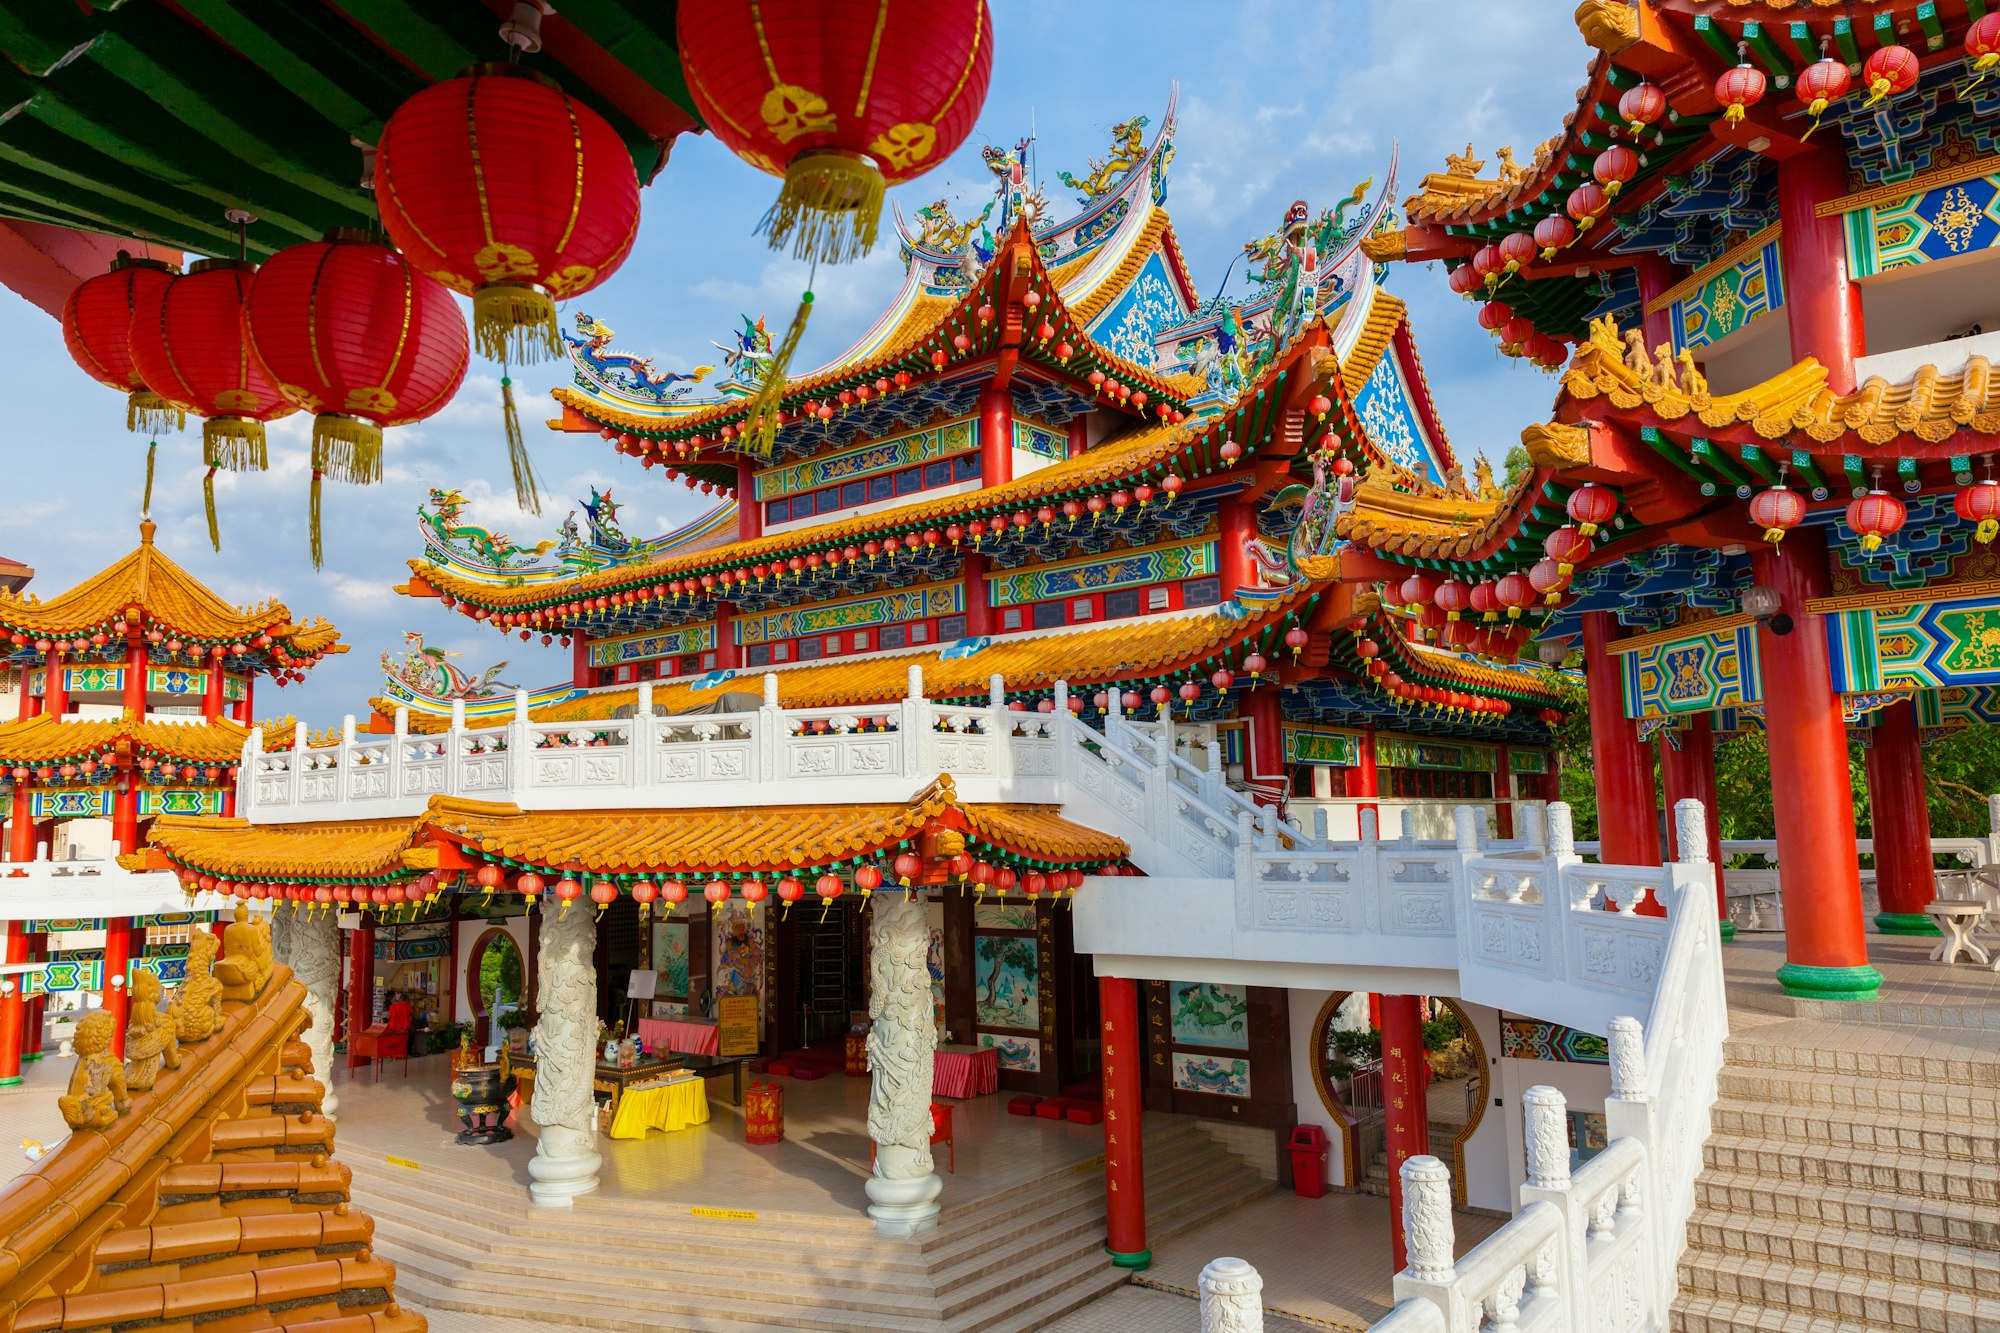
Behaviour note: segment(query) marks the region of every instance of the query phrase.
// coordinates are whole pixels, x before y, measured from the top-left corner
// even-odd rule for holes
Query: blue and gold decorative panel
[[[1625,713],[1630,718],[1655,719],[1736,706],[1763,699],[1752,628],[1746,625],[1730,630],[1702,633],[1651,644],[1621,655]]]
[[[1143,367],[1152,368],[1157,364],[1156,338],[1160,331],[1184,321],[1190,313],[1158,250],[1145,261],[1138,274],[1099,316],[1088,325],[1089,334],[1114,353]]]
[[[179,668],[150,668],[148,672],[148,693],[199,697],[205,693],[208,671]]]
[[[754,476],[755,498],[762,502],[972,451],[976,447],[973,418],[967,418],[763,471]]]
[[[1502,1054],[1510,1058],[1549,1062],[1608,1064],[1608,1047],[1604,1037],[1551,1022],[1503,1015],[1501,1022]]]
[[[81,950],[50,958],[40,974],[40,993],[61,994],[102,990],[103,984],[103,955],[101,950]],[[25,989],[25,993],[38,993],[31,987]]]
[[[1397,349],[1393,345],[1383,353],[1354,399],[1354,411],[1368,437],[1383,454],[1404,467],[1434,483],[1443,481],[1435,447],[1404,375]]]
[[[1217,573],[1217,542],[1196,541],[995,574],[989,576],[990,601],[993,606],[1010,606],[1125,587],[1175,581]]]
[[[1675,351],[1699,349],[1720,341],[1749,323],[1756,317],[1784,306],[1784,288],[1778,241],[1774,238],[1705,280],[1695,291],[1673,302],[1670,309]]]
[[[1359,764],[1359,737],[1351,733],[1286,725],[1284,729],[1285,762],[1289,764],[1304,764],[1349,767]]]
[[[126,669],[120,666],[89,666],[66,668],[64,672],[65,689],[72,694],[96,692],[122,692]]]
[[[2000,685],[2000,601],[1989,595],[1955,600],[1845,610],[1825,617],[1835,690],[1844,693]]]
[[[1919,692],[1914,697],[1918,723],[1926,732],[1972,725],[2000,725],[2000,690],[1990,687],[1954,686],[1942,689]]]
[[[30,794],[31,817],[36,820],[49,818],[110,817],[112,810],[112,795],[107,789],[85,789],[33,790]]]
[[[593,667],[603,667],[711,650],[717,646],[713,621],[680,626],[658,632],[592,642],[590,646],[590,662]]]
[[[172,789],[163,791],[144,787],[139,792],[139,815],[144,818],[162,814],[217,815],[222,813],[223,791],[220,787],[204,789]]]
[[[52,918],[48,919],[29,919],[24,926],[24,932],[31,934],[41,934],[45,933],[62,934],[102,930],[106,928],[106,918]]]
[[[1013,422],[1013,437],[1012,446],[1015,450],[1054,460],[1064,460],[1068,454],[1068,438],[1066,433],[1053,431],[1029,421],[1015,418]]]
[[[1400,769],[1425,769],[1491,773],[1497,769],[1497,751],[1491,746],[1466,743],[1446,743],[1407,737],[1378,735],[1376,739],[1377,762],[1380,767]]]
[[[2000,243],[2000,173],[1937,186],[1896,202],[1860,208],[1845,215],[1850,265],[1855,277],[1866,277],[1888,270],[1942,260],[1989,249]]]
[[[866,628],[960,613],[964,610],[964,583],[952,582],[833,602],[802,606],[753,617],[739,617],[733,624],[735,640],[740,646],[787,640],[816,634]]]

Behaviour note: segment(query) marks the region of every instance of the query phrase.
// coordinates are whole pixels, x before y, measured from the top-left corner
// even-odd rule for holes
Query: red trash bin
[[[1303,1198],[1321,1198],[1328,1192],[1326,1182],[1329,1142],[1324,1130],[1316,1125],[1299,1125],[1294,1127],[1289,1140],[1295,1193]]]

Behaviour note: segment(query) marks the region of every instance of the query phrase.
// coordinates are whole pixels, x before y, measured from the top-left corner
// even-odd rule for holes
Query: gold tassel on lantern
[[[146,459],[144,490],[142,502],[142,517],[150,516],[150,506],[154,483],[157,448],[157,439],[149,443]]]
[[[539,515],[541,507],[538,485],[526,447],[511,386],[511,378],[503,373],[502,384],[504,419],[517,503],[522,508]]]
[[[214,478],[218,468],[212,464],[207,468],[203,483],[204,501],[209,535],[213,549],[219,553],[219,527],[215,499]]]
[[[264,471],[268,467],[265,423],[251,418],[231,415],[219,415],[208,419],[203,424],[204,455],[206,464],[235,472]]]
[[[745,426],[751,451],[768,458],[774,453],[781,399],[786,386],[788,367],[802,337],[813,306],[814,294],[808,289],[782,341],[774,347],[773,356],[766,362],[764,377],[748,405]]]
[[[185,412],[168,404],[160,395],[148,389],[138,389],[128,394],[128,430],[134,433],[154,433],[182,430],[185,425]]]
[[[311,561],[316,572],[322,567],[323,550],[322,545],[322,472],[316,464],[311,474],[309,497],[309,537]]]
[[[791,240],[796,258],[844,263],[866,254],[875,242],[885,197],[885,180],[874,162],[862,154],[841,150],[827,149],[800,154],[789,163],[782,192],[759,225],[775,251]]]
[[[311,441],[315,467],[341,482],[364,485],[379,483],[383,474],[383,438],[380,426],[366,419],[337,413],[324,413],[315,417]]]
[[[474,339],[479,352],[488,359],[509,363],[534,364],[564,357],[554,300],[542,287],[520,282],[494,282],[478,288],[474,293]]]

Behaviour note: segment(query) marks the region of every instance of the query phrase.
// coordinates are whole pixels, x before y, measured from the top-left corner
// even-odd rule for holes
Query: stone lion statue
[[[255,1000],[271,976],[273,968],[273,954],[268,925],[250,923],[247,906],[239,904],[235,909],[233,923],[224,931],[225,957],[213,965],[213,975],[221,984],[221,1000],[247,1003]]]
[[[195,1043],[205,1040],[215,1032],[219,1024],[222,986],[211,973],[217,951],[217,941],[207,930],[194,930],[191,934],[185,981],[178,989],[169,1010],[179,1043]]]
[[[151,972],[139,972],[133,976],[127,1025],[124,1074],[127,1088],[133,1092],[152,1089],[161,1069],[179,1069],[179,1041],[173,1017],[160,1011],[158,1004],[163,992],[159,978]]]
[[[72,1040],[78,1063],[72,1074],[68,1093],[58,1098],[59,1109],[71,1130],[108,1129],[130,1106],[123,1063],[110,1053],[117,1026],[111,1014],[99,1010],[88,1015],[77,1024]]]

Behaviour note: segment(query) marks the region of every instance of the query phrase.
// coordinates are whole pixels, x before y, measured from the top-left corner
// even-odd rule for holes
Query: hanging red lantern
[[[566,905],[575,901],[582,896],[583,891],[579,882],[570,877],[566,876],[554,885],[552,890],[557,899]]]
[[[1363,638],[1355,644],[1355,653],[1364,660],[1375,659],[1380,654],[1380,646],[1375,641]]]
[[[129,344],[135,367],[145,384],[171,406],[203,418],[204,459],[208,466],[233,470],[264,470],[267,457],[265,423],[295,410],[249,349],[244,327],[244,304],[257,268],[246,261],[208,258],[194,263],[186,274],[163,284],[151,284],[137,292]]]
[[[1299,659],[1310,638],[1309,634],[1303,627],[1295,625],[1285,633],[1285,643],[1291,650],[1295,662]]]
[[[1480,615],[1482,622],[1490,623],[1497,620],[1500,607],[1495,580],[1484,580],[1471,587],[1469,597],[1471,610]]]
[[[1459,620],[1462,612],[1470,606],[1470,590],[1465,584],[1454,579],[1448,579],[1438,585],[1434,595],[1434,604],[1445,612],[1448,620],[1454,622]]]
[[[1763,540],[1774,544],[1782,541],[1785,534],[1804,519],[1806,507],[1803,497],[1779,483],[1757,494],[1750,500],[1749,515],[1752,523],[1763,529]]]
[[[1489,331],[1497,331],[1503,328],[1513,316],[1512,308],[1501,301],[1488,301],[1481,306],[1478,318],[1480,326]]]
[[[687,883],[680,880],[669,880],[661,886],[661,899],[668,904],[668,910],[671,912],[687,899],[689,891]]]
[[[384,241],[366,231],[339,228],[320,241],[287,247],[263,265],[250,289],[245,308],[251,340],[258,358],[289,400],[315,415],[312,436],[313,470],[363,484],[380,480],[382,428],[429,418],[451,400],[467,371],[469,341],[465,321],[447,288],[418,271]]]
[[[1615,493],[1592,482],[1587,483],[1571,493],[1566,504],[1567,513],[1577,525],[1577,531],[1586,538],[1592,536],[1616,515],[1619,502]]]
[[[1501,256],[1505,263],[1504,272],[1510,276],[1518,272],[1523,266],[1532,261],[1537,251],[1536,237],[1524,232],[1512,232],[1502,239],[1499,246]]]
[[[770,887],[761,880],[753,878],[744,882],[742,886],[742,896],[745,902],[753,906],[764,901],[769,895]]]
[[[1714,88],[1715,96],[1725,109],[1725,119],[1732,126],[1743,120],[1749,107],[1759,102],[1766,93],[1767,81],[1764,73],[1750,64],[1746,54],[1739,65],[1726,71],[1718,78]]]
[[[1892,536],[1904,525],[1907,512],[1905,504],[1898,497],[1879,489],[1871,489],[1868,493],[1851,501],[1846,510],[1846,519],[1849,527],[1859,536],[1861,549],[1865,552],[1872,552],[1880,548],[1885,538]]]
[[[544,890],[545,882],[542,876],[533,872],[524,872],[516,878],[515,889],[526,899],[531,906]]]
[[[1975,77],[1967,87],[1976,86],[2000,61],[2000,10],[1985,14],[1969,27],[1964,38],[1964,45]]]
[[[845,885],[839,876],[829,873],[820,875],[815,883],[815,893],[824,903],[829,904],[844,893]]]
[[[1665,113],[1667,102],[1664,92],[1657,86],[1643,81],[1623,93],[1618,104],[1619,114],[1626,123],[1630,133],[1636,137],[1657,121]]]
[[[1599,153],[1592,165],[1593,175],[1608,197],[1615,198],[1623,187],[1635,176],[1638,168],[1638,157],[1632,150],[1622,144],[1612,144]]]
[[[1512,354],[1518,354],[1535,332],[1532,322],[1524,316],[1517,315],[1505,322],[1500,331],[1500,341],[1502,349]]]
[[[130,347],[131,325],[142,295],[156,295],[176,280],[177,271],[163,261],[134,257],[121,251],[107,272],[83,281],[72,291],[64,306],[61,320],[66,348],[79,367],[97,381],[128,396],[128,431],[154,433],[180,429],[185,416],[145,384],[134,363]]]
[[[375,156],[374,195],[385,230],[414,267],[473,300],[475,340],[483,356],[519,364],[563,357],[554,303],[590,291],[617,270],[629,253],[639,221],[639,183],[630,150],[605,118],[540,75],[515,66],[484,65],[418,92],[397,108],[382,131]]]
[[[1268,667],[1268,662],[1261,653],[1252,652],[1245,657],[1242,664],[1243,670],[1250,674],[1254,683]]]
[[[1527,576],[1532,589],[1536,593],[1541,594],[1546,604],[1553,605],[1560,601],[1570,582],[1570,573],[1555,557],[1546,556],[1530,568]]]
[[[1557,562],[1561,574],[1567,576],[1573,573],[1576,565],[1588,558],[1594,548],[1591,540],[1575,527],[1566,525],[1550,532],[1544,540],[1543,547],[1546,555]]]
[[[1519,572],[1514,572],[1501,577],[1496,587],[1496,596],[1501,606],[1506,608],[1509,620],[1519,620],[1522,610],[1535,602],[1537,594],[1535,588],[1527,576]]]
[[[1471,264],[1463,264],[1451,270],[1447,279],[1450,290],[1461,295],[1468,295],[1481,285],[1482,277]]]
[[[1960,490],[1954,500],[1954,511],[1965,521],[1976,524],[1975,539],[1982,544],[1989,544],[2000,532],[2000,482],[1990,476]]]
[[[914,852],[904,852],[897,856],[892,864],[900,886],[908,887],[922,874],[922,860]]]
[[[1505,260],[1497,246],[1488,244],[1480,247],[1473,255],[1472,267],[1489,286],[1494,282],[1504,266]]]
[[[1899,44],[1879,47],[1864,63],[1862,79],[1870,94],[1863,107],[1872,106],[1886,97],[1899,95],[1915,85],[1919,72],[1919,59],[1912,50]]]
[[[1850,85],[1850,75],[1847,65],[1842,61],[1823,57],[1800,72],[1795,82],[1795,94],[1805,106],[1812,122],[1803,138],[1808,137],[1818,126],[1820,118],[1832,102],[1845,95]]]
[[[602,910],[607,908],[618,898],[618,890],[616,884],[606,878],[594,881],[589,891],[592,902]]]
[[[1395,596],[1414,613],[1433,601],[1438,585],[1438,581],[1426,573],[1415,573],[1407,577],[1397,586]]]
[[[642,879],[633,883],[629,889],[630,895],[636,903],[643,907],[648,906],[659,897],[659,888],[650,881]]]
[[[719,878],[710,880],[704,887],[703,894],[706,901],[712,905],[716,905],[728,900],[731,894],[730,884],[726,881]]]
[[[804,887],[797,878],[787,876],[780,879],[775,886],[776,895],[787,906],[800,900],[804,893]]]
[[[1533,239],[1540,247],[1540,257],[1545,260],[1551,259],[1560,251],[1572,243],[1577,233],[1574,223],[1566,216],[1552,214],[1540,220],[1535,226]]]
[[[1576,221],[1579,232],[1587,231],[1591,228],[1608,205],[1608,197],[1604,188],[1594,181],[1588,181],[1573,189],[1565,202],[1565,212]]]
[[[832,5],[816,0],[764,0],[758,5],[687,5],[678,14],[677,55],[701,118],[722,143],[746,162],[786,182],[764,225],[774,249],[793,239],[796,256],[840,261],[858,257],[873,245],[886,185],[913,179],[943,162],[968,137],[985,98],[992,68],[992,19],[985,0],[944,0],[890,11],[888,0]]]

